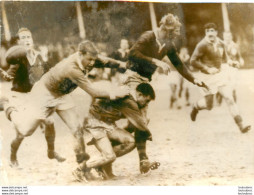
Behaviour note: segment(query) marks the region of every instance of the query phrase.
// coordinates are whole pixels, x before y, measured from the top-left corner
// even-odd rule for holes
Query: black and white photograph
[[[216,3],[101,1],[1,1],[0,50],[0,186],[238,186],[254,186],[254,3],[234,3],[226,2]]]

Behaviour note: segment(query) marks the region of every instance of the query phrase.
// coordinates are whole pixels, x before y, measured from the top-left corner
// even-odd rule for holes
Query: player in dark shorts
[[[12,87],[10,92],[4,92],[9,94],[9,101],[13,101],[14,104],[23,104],[18,100],[25,98],[27,93],[31,90],[32,86],[38,81],[47,70],[48,64],[44,61],[42,57],[38,51],[34,49],[34,45],[32,35],[29,29],[25,28],[20,28],[17,34],[18,38],[18,45],[12,47],[7,51],[6,56],[6,60],[9,65],[9,69],[5,72],[3,72],[3,78],[8,81],[12,81]],[[55,130],[53,121],[51,119],[47,119],[41,123],[41,127],[45,129],[45,137],[47,142],[48,148],[48,158],[55,159],[60,162],[63,162],[65,159],[55,152],[54,146],[55,134]],[[21,139],[17,139],[11,143],[11,150],[13,151],[10,158],[11,166],[17,166],[18,162],[15,153]]]
[[[18,148],[25,137],[32,135],[41,122],[45,121],[49,116],[56,112],[69,128],[76,141],[74,150],[76,155],[77,162],[80,163],[90,158],[85,151],[85,147],[83,138],[82,121],[80,121],[72,102],[71,96],[68,95],[75,89],[79,87],[95,98],[97,97],[114,99],[123,97],[129,94],[129,91],[123,87],[115,88],[115,90],[110,92],[106,89],[97,89],[87,78],[87,72],[91,70],[93,67],[110,66],[119,66],[119,64],[111,63],[108,58],[100,60],[98,57],[98,52],[92,42],[88,41],[80,42],[78,52],[71,55],[57,64],[46,73],[42,77],[33,87],[30,93],[27,94],[29,101],[25,105],[17,106],[10,103],[5,105],[6,114],[8,119],[11,120],[15,127],[17,134],[17,138],[12,142],[16,144],[15,150],[11,149],[11,155],[16,156]]]

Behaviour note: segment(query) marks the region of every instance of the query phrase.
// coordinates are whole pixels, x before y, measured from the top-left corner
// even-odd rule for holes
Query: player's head
[[[178,17],[173,15],[173,14],[170,13],[162,17],[161,21],[160,22],[160,29],[167,32],[167,37],[170,38],[175,38],[179,36],[180,36],[180,30],[181,24]]]
[[[128,50],[129,48],[129,44],[127,39],[121,39],[120,46],[120,48],[124,50]]]
[[[21,45],[22,45],[28,48],[32,48],[34,45],[31,31],[29,29],[25,28],[20,28],[17,33],[18,39],[18,44]]]
[[[142,83],[138,85],[136,89],[136,94],[137,102],[139,106],[140,108],[141,106],[141,108],[146,106],[150,101],[155,99],[155,94],[154,90],[150,84],[146,83]]]
[[[80,60],[83,66],[87,68],[90,67],[91,69],[97,57],[98,53],[98,51],[94,44],[90,41],[86,40],[86,41],[81,42],[78,47],[78,51]]]
[[[207,25],[206,23],[204,27],[205,31],[205,34],[208,39],[212,42],[214,42],[216,39],[218,33],[217,29],[217,25],[213,23],[207,23]]]

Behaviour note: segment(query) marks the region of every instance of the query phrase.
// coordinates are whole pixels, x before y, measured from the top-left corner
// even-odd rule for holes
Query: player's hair
[[[81,42],[78,47],[78,51],[82,54],[91,53],[93,55],[97,55],[99,53],[96,47],[91,41],[87,40],[82,42]]]
[[[160,23],[160,25],[167,29],[173,29],[177,27],[179,27],[183,24],[181,24],[178,17],[173,15],[174,14],[169,13],[168,14],[162,17]]]
[[[27,28],[23,27],[19,29],[17,33],[17,36],[22,32],[26,31],[31,33],[31,31]]]
[[[214,23],[208,23],[204,25],[204,30],[212,28],[216,30],[217,30],[217,25]]]
[[[153,101],[155,98],[155,93],[153,88],[150,84],[146,83],[142,83],[138,85],[136,89],[136,90],[140,92],[144,95],[147,96],[149,95]]]

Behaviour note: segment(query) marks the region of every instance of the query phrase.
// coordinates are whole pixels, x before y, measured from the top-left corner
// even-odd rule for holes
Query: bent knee
[[[83,129],[81,128],[77,128],[76,131],[72,131],[73,136],[76,138],[84,137],[83,136]]]
[[[116,154],[114,153],[109,153],[111,154],[106,154],[104,155],[105,159],[108,163],[112,162],[116,160]]]
[[[52,118],[48,118],[42,122],[44,123],[44,124],[48,126],[53,126],[54,124],[54,120]]]
[[[127,136],[123,141],[124,144],[128,144],[135,143],[135,140],[133,136]]]
[[[14,124],[14,126],[18,135],[18,137],[24,137],[22,138],[26,137],[31,136],[34,132],[36,129],[32,128],[34,129],[31,129],[23,128]]]
[[[235,103],[234,99],[229,97],[227,97],[226,99],[225,97],[225,102],[226,100],[227,104],[232,105],[236,104]]]

